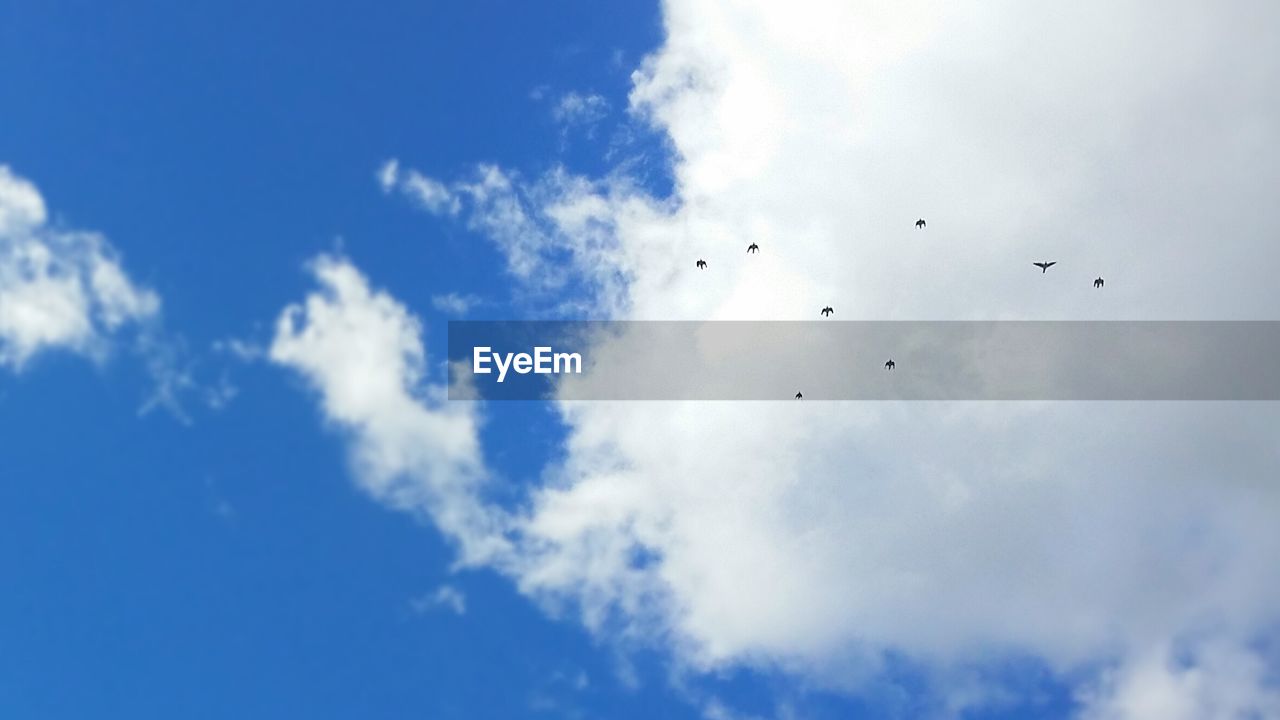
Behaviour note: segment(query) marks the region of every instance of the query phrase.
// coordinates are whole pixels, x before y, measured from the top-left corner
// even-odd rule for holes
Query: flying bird
[[[759,251],[759,246],[753,242],[748,246],[747,251],[749,253],[755,253]]]
[[[826,306],[821,310],[821,314],[825,317],[835,312],[831,306]]]
[[[923,229],[926,225],[926,221],[921,218],[916,221],[915,225],[917,229]]]
[[[704,269],[707,267],[707,263],[704,260],[700,259],[695,262],[697,269]]]
[[[803,396],[801,392],[797,392],[795,396],[795,399],[799,400],[803,400]]]
[[[1093,282],[1094,288],[1101,288],[1105,285],[1103,278],[1099,277]]]
[[[891,358],[885,364],[886,370],[892,371],[896,366],[895,362]]]
[[[1056,260],[1051,262],[1035,262],[1032,264],[1042,269],[1042,274],[1046,273],[1048,268],[1056,264]]]

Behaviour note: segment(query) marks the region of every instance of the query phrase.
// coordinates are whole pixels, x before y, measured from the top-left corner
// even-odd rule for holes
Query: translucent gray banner
[[[965,322],[949,321],[872,322],[831,320],[806,322],[453,322],[449,323],[450,400],[795,400],[798,393],[803,400],[1026,401],[1223,401],[1280,401],[1280,321]]]

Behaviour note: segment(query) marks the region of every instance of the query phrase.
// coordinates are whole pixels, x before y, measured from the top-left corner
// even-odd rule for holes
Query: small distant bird
[[[895,362],[891,358],[885,364],[886,370],[892,371],[896,366]]]
[[[749,253],[755,253],[759,251],[759,246],[753,242],[748,246],[747,251]]]
[[[795,399],[799,400],[803,400],[803,396],[801,392],[797,392],[795,396]]]
[[[1046,273],[1048,268],[1056,264],[1056,260],[1051,262],[1035,262],[1032,264],[1042,269],[1042,274]]]
[[[695,262],[697,269],[704,269],[707,267],[707,263],[704,260],[700,259]]]
[[[1094,288],[1101,288],[1105,285],[1103,278],[1099,277],[1093,282]]]
[[[926,221],[921,218],[916,221],[915,225],[917,229],[922,229],[926,227]]]
[[[830,306],[826,306],[821,310],[821,314],[825,317],[830,315],[834,313],[834,309]]]

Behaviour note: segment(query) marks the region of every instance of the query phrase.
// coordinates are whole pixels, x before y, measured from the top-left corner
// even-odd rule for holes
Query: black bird
[[[700,259],[696,263],[696,267],[699,269],[704,269],[707,267],[707,263],[704,260]]]
[[[831,306],[826,306],[821,310],[821,314],[825,317],[835,312]]]
[[[795,399],[799,400],[803,400],[803,396],[801,392],[797,392],[795,396]]]
[[[916,221],[915,225],[917,229],[923,229],[926,225],[926,221],[921,218]]]
[[[892,371],[896,366],[895,362],[891,358],[885,364],[886,370]]]
[[[1103,278],[1099,277],[1093,283],[1095,288],[1101,288],[1105,285]]]
[[[1056,264],[1056,260],[1051,262],[1035,262],[1032,264],[1042,269],[1042,274],[1046,273],[1048,268]]]
[[[753,242],[748,246],[747,251],[749,253],[755,253],[759,251],[759,246]]]

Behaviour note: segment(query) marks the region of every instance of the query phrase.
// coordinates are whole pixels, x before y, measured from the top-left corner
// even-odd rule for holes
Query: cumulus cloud
[[[300,304],[290,305],[279,316],[268,355],[271,361],[300,373],[319,395],[326,418],[346,433],[352,442],[351,464],[364,489],[381,501],[429,519],[458,544],[464,563],[492,561],[503,548],[496,515],[486,511],[476,497],[486,476],[477,437],[475,408],[466,404],[446,404],[442,385],[428,382],[420,321],[387,293],[372,288],[360,271],[344,258],[322,255],[310,263],[310,270],[320,287]]]
[[[154,292],[136,285],[124,271],[117,253],[101,235],[91,232],[63,229],[48,223],[44,201],[35,185],[0,164],[0,364],[20,371],[31,358],[45,350],[60,349],[94,355],[102,353],[110,336],[125,325],[143,322],[158,315],[161,301]]]
[[[469,227],[494,239],[515,279],[544,286],[542,267],[585,280],[581,306],[624,319],[810,319],[827,303],[856,319],[1274,319],[1280,288],[1269,278],[1280,209],[1268,196],[1280,182],[1280,60],[1266,42],[1280,8],[1257,2],[1093,2],[1052,8],[1015,2],[730,3],[678,0],[664,4],[666,41],[634,74],[630,108],[671,138],[674,196],[653,197],[624,176],[581,178],[559,169],[532,181],[491,165],[445,187]],[[566,452],[503,531],[515,544],[501,566],[531,597],[578,606],[585,623],[600,632],[664,644],[691,667],[779,666],[818,681],[857,688],[885,654],[911,658],[945,678],[952,670],[1004,657],[1035,657],[1064,679],[1085,677],[1079,712],[1091,718],[1274,716],[1276,662],[1260,649],[1273,638],[1279,609],[1280,457],[1275,452],[1280,412],[1265,404],[562,404]],[[1029,263],[1058,259],[1057,274],[1039,275]],[[712,263],[707,273],[689,270],[698,256]],[[1105,293],[1089,286],[1098,274],[1108,277]]]
[[[1249,266],[1280,225],[1280,214],[1259,195],[1277,179],[1277,60],[1233,33],[1275,10],[1256,4],[1099,4],[1052,11],[1016,3],[741,5],[691,1],[666,4],[667,42],[637,71],[631,103],[673,139],[676,205],[633,197],[622,203],[581,183],[555,199],[616,241],[596,272],[626,276],[621,318],[807,319],[828,302],[859,318],[1270,318],[1280,297],[1275,285]],[[1212,627],[1215,640],[1260,663],[1249,642],[1273,625],[1280,587],[1265,558],[1280,548],[1271,520],[1279,509],[1273,407],[1088,405],[733,406],[592,403],[561,408],[570,430],[567,460],[536,499],[526,530],[546,551],[520,579],[527,591],[563,592],[583,601],[589,623],[611,612],[667,638],[696,666],[772,662],[820,677],[840,656],[895,651],[942,666],[1007,652],[1028,653],[1061,670],[1114,661],[1125,667],[1148,648]],[[1028,264],[1041,254],[1061,260],[1061,274],[1046,285]],[[1118,291],[1104,296],[1080,292],[1096,274],[1120,277]],[[1205,272],[1238,279],[1231,293],[1204,291]],[[687,271],[694,257],[707,257],[713,272]],[[754,240],[763,252],[747,260],[741,249]],[[911,226],[920,215],[931,219],[924,233]]]
[[[1096,687],[1086,689],[1083,693],[1082,720],[1140,720],[1159,718],[1165,720],[1237,720],[1243,718],[1280,718],[1280,691],[1266,665],[1258,656],[1235,647],[1211,644],[1197,649],[1194,658],[1182,659],[1166,645],[1138,655],[1119,668],[1105,674]]]

